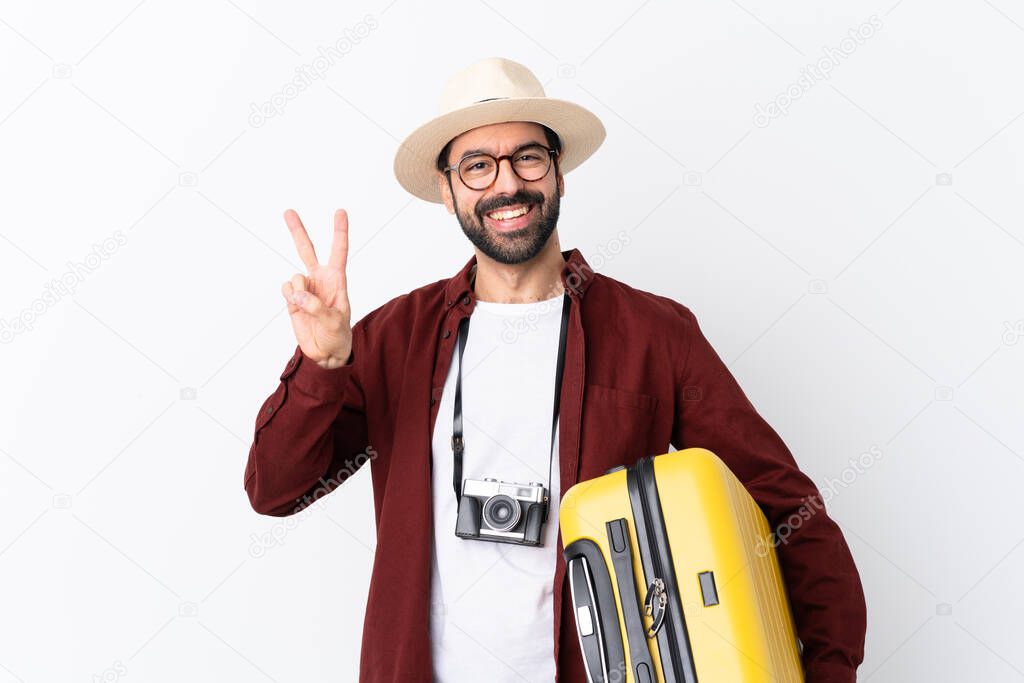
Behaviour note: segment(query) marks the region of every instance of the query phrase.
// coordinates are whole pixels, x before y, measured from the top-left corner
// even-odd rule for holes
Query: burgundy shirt
[[[777,550],[801,642],[808,683],[851,682],[862,659],[866,626],[866,606],[859,574],[841,531],[822,506],[805,503],[820,494],[773,428],[760,416],[702,332],[692,311],[670,298],[639,290],[591,269],[577,248],[562,253],[566,263],[560,277],[571,298],[560,412],[560,491],[642,457],[695,446],[710,449],[731,468],[766,514],[772,529],[804,510],[800,523],[788,522],[790,534]],[[259,409],[243,482],[253,509],[264,515],[290,516],[339,486],[353,472],[369,462],[373,488],[377,541],[363,630],[359,675],[361,683],[408,683],[432,680],[429,613],[432,529],[431,438],[461,319],[474,311],[475,254],[454,277],[439,280],[388,301],[353,324],[353,349],[346,365],[328,370],[305,357],[298,345],[280,376],[280,384]],[[586,683],[560,541],[553,581],[554,656],[557,682]],[[450,431],[450,414],[437,428]]]

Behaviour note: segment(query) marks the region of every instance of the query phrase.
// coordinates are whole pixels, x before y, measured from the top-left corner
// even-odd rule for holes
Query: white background
[[[1010,0],[815,3],[723,2],[586,4],[461,2],[441,11],[409,0],[301,5],[248,0],[0,3],[0,331],[0,681],[354,681],[375,539],[369,473],[364,470],[310,514],[287,522],[254,514],[241,484],[257,409],[274,388],[295,343],[279,288],[301,265],[280,214],[296,207],[326,259],[332,210],[348,208],[351,228],[349,279],[355,318],[401,293],[456,273],[473,252],[452,216],[403,192],[391,172],[397,142],[434,114],[445,78],[477,59],[500,54],[535,71],[550,95],[577,101],[601,116],[609,133],[601,150],[567,177],[559,231],[564,248],[578,247],[601,272],[688,305],[751,399],[819,485],[844,477],[828,504],[856,558],[868,599],[869,628],[861,681],[1022,680],[1024,419],[1024,205],[1022,197],[1024,7]],[[278,97],[297,71],[346,35],[357,37],[312,86],[285,100],[276,116],[253,122],[250,108]],[[755,112],[792,88],[787,114],[755,122]],[[799,82],[803,70],[832,54],[830,78]],[[873,35],[856,43],[849,35],[875,16]],[[630,243],[613,257],[606,249],[624,230]],[[64,278],[74,287],[47,299],[52,282]],[[849,462],[876,452],[857,473]]]

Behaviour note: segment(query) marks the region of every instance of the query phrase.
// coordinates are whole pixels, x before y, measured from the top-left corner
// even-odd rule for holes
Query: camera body
[[[462,538],[534,546],[540,546],[542,542],[543,525],[547,518],[548,503],[546,490],[542,483],[532,482],[525,484],[502,481],[487,477],[483,479],[464,479],[457,517],[456,535]]]

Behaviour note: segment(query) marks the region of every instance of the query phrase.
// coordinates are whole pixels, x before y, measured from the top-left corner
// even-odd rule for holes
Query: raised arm
[[[366,348],[364,320],[352,327],[345,272],[348,248],[348,222],[345,210],[336,211],[333,243],[328,264],[320,265],[305,229],[296,213],[290,210],[284,215],[299,254],[308,270],[308,275],[297,274],[281,286],[298,344],[282,373],[278,387],[264,402],[256,418],[255,431],[244,474],[244,486],[254,510],[265,515],[286,516],[295,513],[335,488],[375,455],[368,442],[365,402],[359,371]]]
[[[785,529],[773,537],[803,649],[803,659],[807,683],[853,683],[856,679],[856,667],[862,662],[866,627],[866,607],[861,581],[851,553],[837,524],[827,515],[818,490],[810,478],[799,469],[790,451],[772,427],[758,414],[723,361],[704,336],[693,313],[686,308],[682,312],[689,342],[677,378],[677,413],[671,441],[676,448],[703,447],[715,453],[730,467],[765,513],[772,530]]]

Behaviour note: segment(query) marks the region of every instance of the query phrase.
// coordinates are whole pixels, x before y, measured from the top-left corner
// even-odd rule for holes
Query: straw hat
[[[415,129],[399,146],[394,159],[394,172],[400,184],[411,194],[430,202],[444,203],[438,187],[436,162],[438,154],[450,140],[467,131],[480,126],[511,121],[532,121],[548,126],[559,136],[562,148],[558,158],[559,169],[565,174],[578,166],[596,151],[605,138],[605,128],[597,116],[584,107],[569,101],[546,97],[542,85],[533,73],[523,65],[505,58],[491,57],[474,63],[454,76],[446,83],[441,96],[438,116]]]

